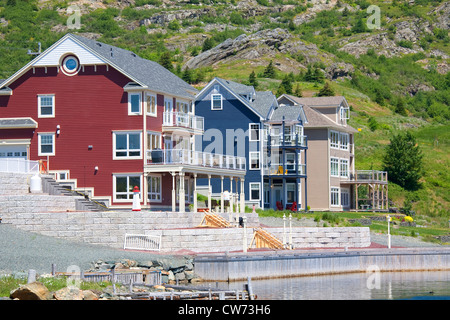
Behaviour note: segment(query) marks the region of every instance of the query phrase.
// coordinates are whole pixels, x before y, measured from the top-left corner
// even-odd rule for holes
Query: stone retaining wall
[[[123,211],[125,212],[64,212],[42,213],[16,213],[3,216],[3,223],[9,223],[20,229],[69,240],[109,246],[116,248],[123,248],[125,234],[162,235],[161,251],[175,251],[183,249],[198,252],[214,252],[243,250],[243,228],[194,228],[200,224],[203,217],[203,213],[144,212]],[[294,227],[292,235],[294,246],[298,248],[319,247],[366,247],[370,245],[370,233],[368,228],[364,227],[329,228],[307,227]],[[247,229],[247,245],[250,245],[253,234],[252,227],[259,226],[257,214],[246,213],[250,225]],[[283,228],[265,228],[281,240],[283,236]]]

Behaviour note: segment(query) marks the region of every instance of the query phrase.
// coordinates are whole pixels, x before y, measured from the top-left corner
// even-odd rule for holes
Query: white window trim
[[[340,205],[340,196],[341,198],[340,188],[338,187],[331,187],[330,190],[330,206],[333,207],[339,207]],[[333,204],[332,201],[332,197],[333,189],[335,189],[335,192],[336,190],[338,196],[337,197],[338,204]]]
[[[37,95],[38,99],[38,118],[55,118],[55,94],[39,94]],[[41,114],[41,97],[52,97],[52,114],[50,115],[45,115]]]
[[[330,176],[333,177],[340,177],[340,159],[335,157],[330,157]],[[336,160],[337,162],[336,161],[337,167],[337,174],[333,174],[332,165],[332,160]]]
[[[341,150],[349,150],[349,134],[347,133],[340,133],[339,136],[339,146]],[[346,137],[346,144],[342,144],[342,137],[346,136],[344,137]]]
[[[144,95],[144,99],[145,111],[147,116],[157,117],[157,111],[158,107],[157,100],[157,95],[155,94],[149,93],[145,93]],[[147,97],[149,96],[154,97],[155,101],[155,111],[154,113],[148,112],[147,101]]]
[[[129,92],[128,95],[128,115],[141,115],[142,113],[142,97],[141,93],[133,93]],[[136,94],[139,98],[139,111],[137,112],[132,112],[132,106],[131,99],[132,101],[132,96],[136,96]]]
[[[329,138],[330,140],[330,148],[337,149],[339,149],[340,145],[340,135],[338,131],[334,131],[330,130]],[[332,142],[332,135],[335,134],[337,135],[337,145]]]
[[[341,177],[348,178],[349,176],[349,159],[346,159],[343,158],[339,159],[339,176]],[[344,162],[348,163],[347,164],[347,166],[346,175],[343,175],[343,171],[344,172],[341,168],[341,167]]]
[[[249,141],[251,142],[255,142],[260,141],[261,135],[261,131],[260,124],[258,123],[249,123]],[[254,129],[252,129],[252,125],[254,125],[258,126],[258,139],[254,140],[252,138],[252,130],[256,130]]]
[[[249,152],[249,170],[260,170],[261,168],[260,153],[259,151],[255,151],[253,152]],[[258,168],[252,168],[251,166],[252,154],[257,154],[258,164]]]
[[[250,182],[249,185],[249,201],[260,201],[261,199],[261,182]],[[252,185],[258,185],[258,199],[253,199],[252,196]]]
[[[147,131],[147,136],[157,136],[159,141],[159,149],[163,149],[162,146],[162,134],[161,132],[151,131]],[[147,137],[147,141],[149,142],[150,141],[149,137]],[[147,149],[145,150],[150,150],[150,151],[154,149]],[[147,145],[146,148],[148,147]]]
[[[113,174],[113,201],[116,202],[129,203],[133,201],[133,199],[117,199],[116,184],[116,178],[118,177],[122,177],[139,176],[140,178],[140,183],[139,187],[140,193],[140,202],[142,198],[142,189],[143,191],[142,184],[142,173],[127,173],[125,174]],[[127,179],[127,186],[128,188],[129,180],[129,179]]]
[[[215,111],[220,110],[224,109],[223,108],[223,96],[220,94],[211,94],[211,110]],[[220,108],[214,108],[214,97],[216,96],[220,96]]]
[[[163,190],[162,183],[162,175],[160,174],[149,174],[147,180],[147,184],[149,183],[151,177],[155,177],[160,179],[160,188],[159,193],[154,192],[150,192],[150,188],[147,186],[147,191],[148,201],[152,203],[161,203],[162,201],[162,188]],[[157,200],[151,199],[151,194],[158,194],[159,196],[159,200]]]
[[[143,148],[142,143],[143,145],[142,136],[142,132],[140,131],[113,131],[113,156],[113,160],[132,160],[143,159]],[[119,150],[116,150],[116,135],[119,134],[137,134],[135,133],[139,133],[140,149],[140,156],[116,156],[116,152]],[[127,153],[130,149],[126,149]],[[128,143],[128,138],[127,140],[127,145]]]
[[[56,142],[56,134],[53,132],[40,132],[42,133],[38,133],[38,156],[55,156]],[[42,153],[41,150],[41,141],[42,135],[52,135],[52,153]]]

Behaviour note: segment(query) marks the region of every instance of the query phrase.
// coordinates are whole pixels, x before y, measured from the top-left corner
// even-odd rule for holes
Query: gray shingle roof
[[[272,106],[277,103],[275,95],[270,91],[255,91],[254,86],[249,86],[242,84],[229,80],[223,79],[216,77],[217,80],[224,85],[235,94],[240,96],[240,95],[253,93],[255,95],[253,96],[254,100],[253,101],[249,101],[244,98],[241,99],[265,120],[267,118]]]
[[[271,121],[282,121],[284,116],[284,121],[296,121],[301,120],[302,107],[298,105],[292,106],[288,106],[282,105],[284,106],[280,106],[276,109],[274,111],[270,118]]]
[[[298,104],[297,105],[291,106],[283,106],[288,108],[297,107],[299,108],[302,107],[307,121],[304,125],[305,128],[331,128],[346,132],[353,133],[358,131],[352,127],[348,125],[341,125],[336,123],[323,114],[314,108],[335,106],[339,106],[344,100],[346,102],[345,97],[341,96],[325,97],[313,97],[303,98],[297,97],[290,95],[285,94],[286,98],[287,97]]]
[[[140,57],[131,51],[126,50],[94,40],[89,39],[75,34],[69,34],[69,36],[78,41],[98,54],[107,61],[116,66],[145,86],[152,90],[177,96],[192,99],[198,91],[193,87],[180,78],[157,63]]]

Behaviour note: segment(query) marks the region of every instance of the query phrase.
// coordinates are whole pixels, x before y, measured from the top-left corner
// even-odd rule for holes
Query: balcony
[[[306,148],[307,146],[307,137],[303,135],[295,134],[278,134],[276,135],[267,135],[265,139],[268,146],[275,147],[289,146],[290,147],[301,147]]]
[[[147,150],[147,158],[152,160],[147,161],[147,165],[169,165],[173,164],[178,165],[186,165],[221,169],[246,170],[246,157],[241,157],[194,151],[182,149],[173,149],[169,150]]]
[[[263,169],[263,174],[269,176],[278,176],[282,177],[283,176],[287,177],[306,176],[306,165],[304,164],[299,164],[295,165],[294,163],[289,164],[289,163],[283,166],[281,163],[272,163],[269,165],[265,165]]]
[[[386,171],[368,170],[357,170],[354,172],[350,172],[348,176],[345,177],[346,182],[351,183],[368,183],[387,184],[388,182],[388,175]],[[341,177],[341,182],[345,181],[342,181],[343,177]]]
[[[204,118],[199,116],[194,115],[181,112],[163,112],[163,131],[174,131],[178,129],[186,129],[199,134],[203,133],[204,127]]]

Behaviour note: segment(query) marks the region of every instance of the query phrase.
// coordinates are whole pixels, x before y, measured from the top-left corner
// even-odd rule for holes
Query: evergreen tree
[[[284,87],[285,93],[290,94],[292,94],[292,86],[291,79],[289,75],[286,75],[283,79],[280,85],[280,86]]]
[[[419,181],[423,174],[423,155],[418,145],[414,136],[409,132],[397,134],[390,140],[390,144],[386,148],[383,158],[383,163],[384,169],[388,174],[389,180],[399,185],[407,190],[417,190],[420,185]]]
[[[297,84],[295,88],[294,95],[297,97],[302,97],[302,91],[299,84]]]
[[[173,71],[173,68],[171,55],[169,51],[165,51],[160,57],[159,62],[159,64],[165,68],[170,71]]]
[[[326,82],[322,89],[318,92],[317,96],[319,97],[328,96],[334,96],[335,94],[334,90],[331,87],[329,83],[330,82]]]
[[[366,32],[368,31],[365,23],[363,19],[361,18],[360,17],[352,28],[351,31],[354,33],[361,33]]]
[[[249,75],[249,79],[248,80],[250,85],[254,87],[255,89],[257,88],[259,84],[256,78],[256,75],[254,71],[251,71],[253,72]]]
[[[193,77],[192,72],[187,66],[182,75],[182,79],[188,83],[191,84],[193,83]]]
[[[263,73],[263,76],[267,78],[275,78],[276,74],[275,69],[273,66],[273,61],[271,60],[267,67],[265,69]]]
[[[207,38],[204,42],[202,48],[202,52],[204,52],[214,47],[214,40],[211,38]]]
[[[400,96],[397,100],[395,107],[395,112],[403,116],[407,116],[407,114],[404,101],[403,100]]]

